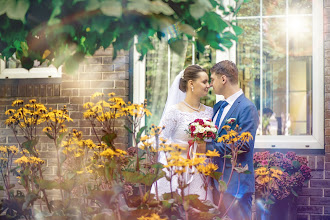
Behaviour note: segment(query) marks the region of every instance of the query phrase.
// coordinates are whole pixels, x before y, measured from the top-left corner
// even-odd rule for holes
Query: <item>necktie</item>
[[[216,121],[215,125],[218,126],[219,130],[220,130],[219,125],[220,127],[219,123],[223,112],[225,107],[229,104],[228,102],[224,101],[223,101],[219,109],[219,113],[217,118]]]

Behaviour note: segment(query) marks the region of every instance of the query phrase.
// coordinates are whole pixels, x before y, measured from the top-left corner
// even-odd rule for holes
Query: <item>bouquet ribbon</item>
[[[191,159],[190,154],[191,148],[194,144],[194,141],[193,140],[189,140],[188,143],[189,145],[187,151],[187,159]]]

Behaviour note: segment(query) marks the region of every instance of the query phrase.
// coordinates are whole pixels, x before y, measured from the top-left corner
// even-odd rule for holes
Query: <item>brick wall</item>
[[[111,92],[115,92],[117,96],[121,97],[128,102],[129,88],[129,52],[124,52],[118,53],[118,57],[113,62],[112,57],[113,50],[109,48],[104,50],[102,49],[98,50],[93,57],[87,58],[86,62],[80,65],[78,73],[71,75],[63,74],[62,79],[31,79],[27,80],[21,79],[8,79],[0,80],[0,145],[11,145],[16,143],[15,139],[10,129],[6,128],[4,121],[7,117],[4,113],[11,105],[12,101],[16,99],[22,99],[27,102],[28,100],[34,98],[48,107],[59,108],[66,104],[71,117],[74,121],[68,124],[69,128],[75,128],[82,131],[85,138],[94,139],[90,125],[87,120],[83,120],[83,103],[90,101],[91,95],[96,92],[102,92],[106,94]],[[41,157],[47,162],[47,168],[44,173],[44,178],[54,179],[56,176],[56,154],[54,146],[49,138],[42,134],[39,142]],[[123,126],[125,121],[120,119],[117,124],[118,137],[115,141],[116,146],[123,149],[127,147],[128,141],[128,135]],[[55,191],[54,196],[58,195]]]
[[[325,155],[307,155],[309,165],[312,169],[312,178],[300,194],[298,200],[298,220],[309,220],[330,219],[330,0],[324,0],[324,49],[324,72],[325,76],[324,80],[325,86],[324,85],[325,93],[324,99],[325,115],[325,151]]]

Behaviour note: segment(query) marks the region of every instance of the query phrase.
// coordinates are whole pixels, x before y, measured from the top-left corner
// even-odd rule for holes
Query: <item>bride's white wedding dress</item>
[[[163,138],[167,139],[170,143],[181,144],[188,147],[188,141],[192,139],[187,132],[189,123],[193,122],[196,119],[211,119],[213,114],[213,109],[210,107],[204,105],[205,109],[204,111],[197,112],[184,112],[178,109],[178,105],[171,105],[168,109],[164,114],[160,123],[160,126],[165,126],[165,128],[162,132],[160,136]],[[196,172],[193,176],[188,177],[186,181],[190,182],[189,186],[185,190],[184,195],[195,194],[199,195],[199,200],[205,200],[206,192],[204,188],[204,184],[203,175]],[[164,177],[157,181],[158,193],[159,197],[160,196],[165,193],[171,193],[170,183]],[[177,176],[172,177],[172,191],[175,192],[178,188],[178,183]],[[167,164],[166,158],[164,153],[159,153],[159,163]],[[212,192],[208,186],[207,193],[207,200],[213,201]],[[151,191],[153,193],[155,193],[155,184],[154,184]],[[187,157],[186,152],[181,156]]]

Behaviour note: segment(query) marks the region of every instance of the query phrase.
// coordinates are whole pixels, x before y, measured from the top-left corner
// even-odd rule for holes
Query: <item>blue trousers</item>
[[[226,210],[228,214],[225,214],[233,220],[251,220],[252,218],[252,193],[248,193],[244,194],[241,198],[237,198],[230,194],[226,193],[224,193],[223,204],[223,209],[221,210]]]

